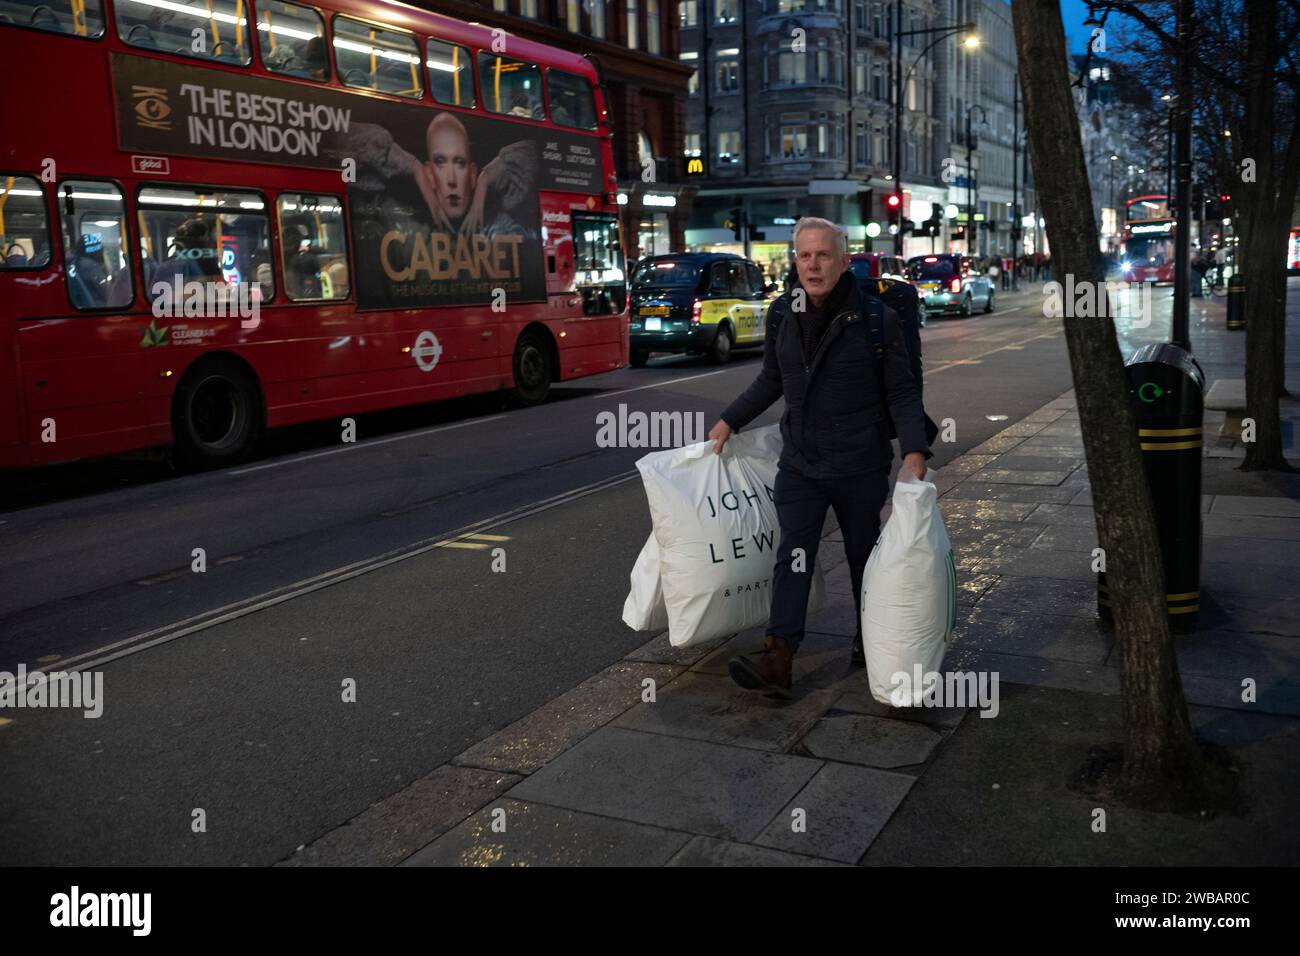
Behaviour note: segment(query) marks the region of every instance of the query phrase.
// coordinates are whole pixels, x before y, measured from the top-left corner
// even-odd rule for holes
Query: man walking
[[[897,314],[877,300],[865,298],[848,268],[847,237],[833,222],[806,216],[793,227],[797,282],[770,306],[762,370],[754,382],[723,413],[708,435],[719,454],[732,433],[747,425],[783,396],[786,404],[781,423],[783,447],[773,493],[782,535],[774,572],[767,640],[761,654],[734,658],[728,671],[739,686],[781,698],[791,698],[793,658],[802,640],[812,577],[827,509],[834,508],[843,538],[860,623],[860,591],[865,565],[879,533],[879,515],[886,499],[893,457],[889,426],[892,418],[908,470],[921,479],[929,456],[918,382],[914,379]],[[883,359],[878,361],[869,330],[871,309],[882,309]],[[856,666],[865,664],[860,632],[852,649]]]

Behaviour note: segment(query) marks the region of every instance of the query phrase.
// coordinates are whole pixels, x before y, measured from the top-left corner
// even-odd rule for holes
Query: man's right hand
[[[714,450],[716,454],[721,454],[723,447],[732,434],[732,427],[723,420],[719,420],[708,433],[708,439],[715,441]]]

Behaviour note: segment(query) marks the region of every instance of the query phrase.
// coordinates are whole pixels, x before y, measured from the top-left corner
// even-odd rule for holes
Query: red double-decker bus
[[[199,468],[226,465],[247,456],[264,428],[508,388],[525,404],[543,401],[552,382],[617,369],[627,362],[626,297],[606,103],[592,62],[578,55],[398,3],[375,0],[0,0],[0,60],[20,83],[2,98],[0,182],[0,467],[36,465],[174,443],[180,457]]]
[[[1126,280],[1139,282],[1170,283],[1175,282],[1175,240],[1176,220],[1170,215],[1168,197],[1164,195],[1146,195],[1127,200],[1124,239],[1121,251],[1123,272]]]

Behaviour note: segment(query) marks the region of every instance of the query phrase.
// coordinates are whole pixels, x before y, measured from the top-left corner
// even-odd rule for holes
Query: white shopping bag
[[[631,571],[630,590],[624,605],[622,619],[630,628],[639,631],[660,631],[668,627],[668,617],[660,581],[660,565],[658,544],[652,530]]]
[[[781,448],[779,428],[773,425],[731,436],[720,455],[714,454],[712,440],[646,455],[637,462],[647,494],[659,556],[659,578],[672,646],[698,644],[765,624],[769,616],[773,572],[779,540],[779,525],[773,500],[776,471]],[[625,604],[624,619],[643,620],[647,574],[640,559],[652,560],[645,548],[634,571],[633,590]],[[809,606],[810,613],[822,607],[823,591],[820,570],[814,570]]]
[[[937,488],[933,483],[916,479],[905,468],[894,486],[892,510],[865,568],[861,598],[863,639],[871,694],[880,703],[896,706],[921,706],[927,674],[939,671],[956,616],[956,574],[951,545],[937,501]]]

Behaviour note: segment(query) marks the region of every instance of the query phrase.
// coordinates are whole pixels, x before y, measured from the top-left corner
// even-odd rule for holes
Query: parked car
[[[970,316],[977,307],[987,314],[994,309],[995,291],[993,282],[978,269],[970,258],[959,254],[948,253],[913,257],[907,262],[907,277],[920,291],[928,315],[955,313],[964,317]]]
[[[691,253],[647,257],[636,264],[630,282],[630,365],[641,368],[653,353],[705,354],[718,364],[728,361],[733,348],[761,346],[765,339],[767,309],[777,296],[777,285],[766,282],[758,264],[733,254]]]

